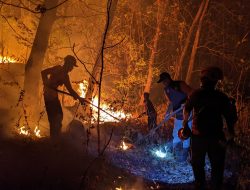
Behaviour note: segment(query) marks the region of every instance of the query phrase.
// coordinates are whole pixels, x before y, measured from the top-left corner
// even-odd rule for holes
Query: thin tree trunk
[[[194,19],[190,28],[185,42],[184,47],[182,51],[178,62],[176,66],[175,72],[174,79],[178,79],[181,75],[182,67],[184,60],[185,57],[190,43],[191,41],[192,35],[196,25],[199,20],[200,16],[201,16],[202,12],[205,2],[205,0],[203,0]]]
[[[186,78],[186,80],[185,80],[188,84],[191,83],[193,68],[194,68],[195,58],[197,51],[199,43],[200,36],[202,27],[202,25],[204,18],[206,12],[208,8],[209,0],[206,0],[205,3],[204,10],[203,8],[202,14],[200,18],[198,26],[195,37],[194,43],[192,49],[192,51],[190,59],[187,73]]]
[[[99,84],[98,99],[98,107],[100,107],[101,97],[102,78],[103,74],[104,64],[104,51],[106,38],[108,31],[110,23],[110,13],[112,5],[112,0],[108,0],[107,5],[107,14],[106,23],[103,35],[103,39],[101,47],[101,55],[100,53],[101,61],[101,68],[99,80]],[[98,109],[97,127],[98,143],[98,154],[102,153],[99,151],[101,150],[100,147],[100,109]]]
[[[37,110],[39,91],[39,86],[40,74],[44,60],[46,51],[47,50],[49,38],[53,24],[56,19],[56,8],[54,8],[42,14],[40,18],[37,30],[31,51],[27,62],[25,66],[24,91],[25,89],[25,105],[29,105],[29,109],[28,110],[32,112],[32,116],[36,116],[35,115],[34,111]],[[46,0],[45,2],[45,6],[48,7],[53,7],[58,4],[58,0]]]
[[[88,81],[88,88],[86,94],[86,98],[88,101],[92,101],[92,98],[93,96],[97,91],[98,84],[96,82],[95,80],[96,80],[98,80],[98,76],[100,75],[101,65],[101,54],[103,46],[102,48],[102,45],[99,49],[97,57],[91,74],[96,79],[94,80],[91,76]],[[117,6],[118,0],[113,0],[111,5],[110,12],[109,21],[109,25],[111,25],[113,20],[116,7]],[[104,34],[101,39],[101,43],[99,44],[102,44],[104,39]],[[86,106],[88,106],[87,104]]]
[[[158,44],[161,32],[162,21],[163,23],[166,8],[166,4],[167,4],[165,0],[157,0],[158,9],[157,16],[157,24],[155,34],[152,42],[151,52],[148,65],[148,70],[147,81],[144,90],[144,92],[148,92],[149,93],[151,88],[153,76],[153,67],[155,60],[156,55],[158,50]]]

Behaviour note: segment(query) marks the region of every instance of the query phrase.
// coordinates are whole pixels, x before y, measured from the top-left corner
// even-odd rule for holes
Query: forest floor
[[[121,137],[122,130],[115,128],[112,140],[104,155],[96,160],[96,143],[90,143],[88,149],[90,150],[86,153],[86,147],[79,135],[79,131],[71,132],[62,136],[61,140],[53,141],[48,138],[35,139],[19,136],[8,138],[2,138],[0,142],[0,189],[26,190],[30,189],[39,190],[47,189],[58,190],[70,189],[68,190],[81,189],[112,190],[123,190],[164,189],[193,189],[192,180],[185,183],[180,178],[180,183],[176,183],[170,184],[158,177],[154,179],[148,175],[143,174],[156,173],[151,169],[156,167],[158,172],[168,172],[158,168],[167,163],[151,156],[147,153],[143,153],[145,149],[141,148],[134,148],[125,152],[118,149]],[[236,179],[231,175],[225,181],[225,189],[235,189]],[[111,129],[107,130],[107,138],[103,141],[107,142]],[[88,172],[85,170],[90,166]],[[137,162],[134,158],[138,158]],[[174,167],[178,169],[178,165]],[[169,171],[174,170],[170,168]]]
[[[0,134],[0,189],[7,190],[76,190],[81,189],[92,190],[121,190],[174,189],[193,189],[193,175],[190,163],[178,163],[171,157],[171,153],[166,159],[158,158],[153,154],[153,150],[159,146],[146,145],[134,146],[130,149],[125,151],[119,148],[126,129],[123,124],[119,124],[106,123],[101,129],[102,140],[101,142],[102,148],[108,141],[113,128],[113,131],[111,140],[103,155],[98,158],[97,154],[96,129],[92,129],[90,138],[88,143],[86,136],[86,130],[80,125],[78,121],[74,121],[69,125],[69,129],[59,140],[52,140],[47,137],[39,138],[35,138],[27,137],[17,134],[7,137]],[[244,166],[242,164],[241,150],[238,148],[228,151],[227,156],[224,189],[243,189],[249,187],[250,167],[250,163],[249,154],[246,153],[244,159]],[[209,166],[206,166],[207,172],[210,172]],[[0,129],[6,127],[2,124]]]

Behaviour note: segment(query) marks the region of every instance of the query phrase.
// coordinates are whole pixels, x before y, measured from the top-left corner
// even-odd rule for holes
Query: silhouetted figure
[[[67,88],[68,92],[72,95],[74,99],[78,99],[81,103],[84,103],[84,98],[81,98],[72,88],[69,77],[68,73],[72,71],[74,67],[77,67],[76,63],[76,59],[72,56],[71,55],[67,55],[64,59],[64,64],[65,65],[61,66],[60,65],[45,69],[41,73],[44,86],[44,99],[47,113],[50,126],[50,135],[52,138],[59,137],[62,126],[63,114],[61,104],[58,98],[58,94],[57,89],[59,86],[63,85]]]
[[[215,89],[217,82],[223,78],[223,73],[219,67],[209,67],[201,71],[201,87],[193,92],[185,105],[184,113],[183,128],[187,127],[188,118],[190,113],[193,111],[193,115],[192,134],[191,139],[192,143],[191,148],[191,153],[192,157],[191,159],[193,171],[195,178],[196,189],[205,189],[205,172],[204,168],[205,164],[205,157],[207,153],[212,167],[211,173],[212,187],[209,189],[221,189],[223,180],[224,164],[225,159],[226,141],[223,129],[223,117],[225,118],[230,136],[231,141],[234,135],[234,125],[236,121],[235,110],[232,109],[232,105],[227,95],[220,91]]]
[[[172,111],[174,111],[180,108],[182,104],[184,104],[188,97],[191,93],[192,92],[192,88],[183,81],[178,81],[172,80],[171,76],[166,72],[164,72],[160,74],[160,78],[157,82],[163,84],[166,97],[169,103],[166,113],[166,117]],[[190,139],[185,140],[182,142],[180,138],[178,136],[178,130],[182,128],[183,116],[183,111],[181,110],[175,114],[174,127],[172,135],[173,137],[173,151],[174,155],[178,162],[179,161],[186,161],[188,157],[188,153],[190,145]],[[191,121],[190,124],[191,126]]]
[[[155,127],[157,126],[157,113],[154,107],[154,106],[149,98],[149,93],[144,93],[144,104],[146,113],[148,117],[148,129],[150,130]]]

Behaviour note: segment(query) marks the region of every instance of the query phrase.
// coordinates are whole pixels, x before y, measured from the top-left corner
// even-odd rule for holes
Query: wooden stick
[[[123,122],[122,120],[114,116],[101,108],[86,100],[84,100],[85,102],[100,110],[110,116],[118,121]],[[70,93],[57,89],[52,89],[60,93],[71,96],[72,97],[73,97]]]

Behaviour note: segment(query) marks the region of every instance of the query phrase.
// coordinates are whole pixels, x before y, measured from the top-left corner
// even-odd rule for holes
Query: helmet
[[[74,56],[70,55],[67,55],[64,59],[64,63],[67,65],[71,65],[75,67],[79,67],[76,65],[76,60]]]
[[[191,131],[189,127],[184,127],[186,128],[182,128],[178,130],[178,137],[182,140],[187,140],[191,135]]]
[[[223,72],[219,67],[215,66],[209,66],[211,67],[207,67],[201,71],[201,78],[206,78],[210,80],[211,81],[215,81],[215,82],[219,80],[222,80],[223,78]]]

